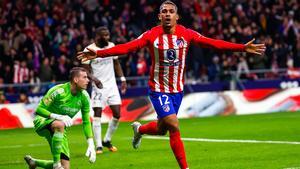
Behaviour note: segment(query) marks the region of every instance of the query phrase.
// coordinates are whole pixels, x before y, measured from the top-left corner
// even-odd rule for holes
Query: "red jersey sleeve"
[[[201,46],[207,47],[214,48],[221,50],[228,50],[239,51],[243,51],[245,50],[245,46],[246,45],[242,44],[233,43],[221,40],[218,40],[206,37],[202,35],[197,32],[190,29],[188,29],[188,32],[192,42],[200,45]]]
[[[133,40],[124,44],[119,44],[113,47],[106,49],[101,50],[97,50],[97,56],[102,57],[114,56],[119,55],[127,54],[128,53],[136,50],[146,46],[149,38],[150,31],[146,31],[136,39]]]

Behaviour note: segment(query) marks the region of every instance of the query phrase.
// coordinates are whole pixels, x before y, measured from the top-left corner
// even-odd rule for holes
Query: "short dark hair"
[[[74,67],[70,70],[70,74],[69,77],[70,81],[73,81],[74,78],[79,75],[80,72],[87,72],[85,68],[81,67]]]
[[[104,26],[99,26],[101,27],[96,28],[95,33],[98,34],[99,34],[103,31],[109,31],[108,27]]]
[[[163,7],[163,5],[168,4],[172,5],[176,8],[175,9],[177,13],[178,8],[176,4],[173,2],[169,0],[167,0],[163,2],[160,6],[159,10],[161,11]]]

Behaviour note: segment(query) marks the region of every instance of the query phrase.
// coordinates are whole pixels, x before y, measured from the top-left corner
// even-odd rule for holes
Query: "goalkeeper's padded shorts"
[[[33,123],[34,123],[34,127],[37,134],[43,137],[45,137],[49,144],[52,150],[52,138],[54,133],[51,130],[50,126],[51,124],[55,119],[45,118],[37,115]],[[67,136],[67,132],[66,128],[65,128],[63,136],[62,148],[62,152],[61,159],[69,160],[70,156],[70,152],[68,144]]]

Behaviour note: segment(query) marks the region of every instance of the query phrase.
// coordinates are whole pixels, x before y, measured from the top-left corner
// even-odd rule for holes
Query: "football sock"
[[[93,125],[92,123],[93,128],[94,138],[96,142],[96,146],[98,147],[102,147],[102,141],[101,136],[102,132],[101,125],[101,117],[94,117],[93,120]]]
[[[139,133],[144,134],[153,135],[157,135],[158,133],[157,121],[153,121],[148,123],[147,123],[139,127]]]
[[[184,146],[180,136],[180,132],[179,131],[171,132],[171,130],[169,134],[170,140],[170,145],[177,160],[178,164],[179,164],[181,169],[185,169],[188,168],[188,167],[185,154]]]
[[[63,133],[61,132],[56,132],[58,131],[54,132],[52,139],[52,148],[53,162],[55,163],[60,161],[60,157],[62,149]]]
[[[36,166],[47,169],[52,169],[53,167],[53,161],[51,160],[45,160],[37,159],[33,159],[35,162]]]
[[[109,123],[106,133],[104,140],[104,142],[111,141],[112,136],[116,130],[118,126],[119,122],[119,119],[113,117]]]

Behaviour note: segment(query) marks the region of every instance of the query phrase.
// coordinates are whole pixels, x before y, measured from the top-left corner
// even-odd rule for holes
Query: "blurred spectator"
[[[28,104],[29,102],[28,98],[25,92],[21,92],[20,94],[17,102],[19,103],[23,103]]]
[[[77,51],[81,50],[83,46],[90,44],[95,27],[104,25],[109,27],[112,33],[111,38],[116,44],[123,43],[135,38],[148,29],[156,25],[158,21],[155,13],[161,0],[140,0],[114,1],[110,0],[100,1],[95,0],[83,1],[28,1],[16,0],[14,1],[1,1],[0,14],[0,60],[5,65],[10,65],[10,67],[1,68],[18,75],[18,70],[11,66],[18,60],[27,62],[26,67],[30,70],[39,71],[41,82],[49,82],[55,79],[66,80],[65,71],[74,65],[78,65],[78,61],[74,57]],[[288,58],[292,57],[294,61],[294,68],[300,67],[300,4],[298,0],[282,1],[272,1],[268,0],[260,1],[228,1],[184,0],[180,1],[174,0],[181,12],[179,22],[185,26],[196,30],[205,36],[227,40],[234,42],[244,43],[254,37],[267,44],[266,57],[257,57],[247,56],[249,71],[253,69],[272,69],[276,62],[278,69],[285,68]],[[227,53],[216,61],[214,56],[219,54],[206,49],[192,48],[187,65],[188,78],[205,80],[207,76],[209,81],[230,80],[230,72],[238,69],[236,60],[231,53]],[[129,58],[123,59],[121,64],[127,76],[137,76],[137,70],[138,58],[136,53],[131,53]],[[8,75],[1,74],[0,77],[4,79],[5,83],[12,83],[14,79]],[[146,64],[150,60],[145,56]],[[64,55],[65,59],[60,57]]]
[[[59,59],[58,58],[58,63],[56,65],[54,69],[56,72],[56,76],[57,74],[56,79],[58,81],[62,81],[66,79],[66,77],[68,77],[69,70],[69,66],[67,65],[71,65],[67,62],[69,62],[65,55],[61,55]]]
[[[244,56],[240,56],[242,57],[239,57],[239,62],[237,66],[237,73],[236,75],[238,79],[239,79],[241,75],[244,75],[244,77],[250,74],[250,73],[249,69],[248,64]]]
[[[42,64],[40,68],[39,74],[41,82],[49,82],[53,80],[53,72],[51,66],[50,68],[50,63],[49,58],[45,57],[43,60]]]
[[[144,53],[142,50],[138,52],[137,70],[137,76],[142,77],[146,75],[148,68],[147,69],[147,64],[145,58]],[[143,80],[138,81],[138,86],[145,86],[146,82],[147,83],[145,79],[141,79]]]
[[[10,103],[8,100],[7,101],[3,91],[0,91],[0,104],[5,104]]]
[[[144,54],[141,50],[138,54],[137,70],[137,75],[140,76],[145,76],[147,72],[147,65],[146,61],[144,57]]]
[[[27,68],[26,61],[22,60],[24,61],[19,62],[21,61],[15,61],[14,68],[14,78],[13,82],[16,83],[28,83],[29,81],[29,69]]]
[[[3,75],[4,83],[9,84],[13,83],[13,80],[12,82],[14,74],[11,66],[9,65],[5,65],[4,68]]]
[[[287,77],[291,79],[293,79],[300,78],[300,68],[296,68],[292,65],[294,65],[292,57],[291,59],[290,57],[287,61],[287,66],[288,68],[287,73]]]
[[[31,70],[29,74],[29,82],[32,86],[30,91],[32,92],[30,93],[39,93],[40,91],[40,82],[41,84],[39,77],[38,78],[38,73],[33,70]]]
[[[220,78],[220,74],[222,67],[221,69],[221,64],[219,62],[220,60],[218,56],[214,56],[213,58],[213,62],[208,68],[208,77],[209,81],[217,81],[221,80],[218,78]]]

